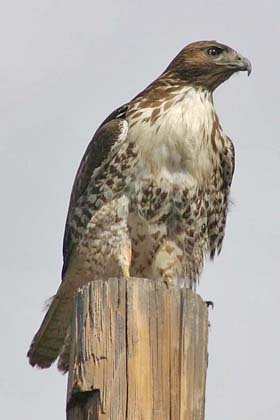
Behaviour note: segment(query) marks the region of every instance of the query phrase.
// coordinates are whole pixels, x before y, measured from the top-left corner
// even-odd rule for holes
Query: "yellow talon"
[[[168,288],[174,284],[173,277],[170,275],[166,275],[163,280],[164,282],[167,286],[167,288]]]
[[[129,268],[128,266],[125,266],[121,267],[122,276],[126,278],[129,278],[130,276]]]

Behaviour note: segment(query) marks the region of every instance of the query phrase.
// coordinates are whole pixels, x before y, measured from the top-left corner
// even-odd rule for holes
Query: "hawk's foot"
[[[167,275],[165,276],[164,276],[163,280],[169,290],[170,286],[174,285],[174,280],[172,276],[171,275]]]
[[[210,306],[213,311],[214,307],[214,302],[212,301],[205,301],[205,303],[208,309]]]

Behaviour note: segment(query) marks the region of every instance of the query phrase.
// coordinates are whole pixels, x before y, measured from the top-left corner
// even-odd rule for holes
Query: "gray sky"
[[[11,0],[2,4],[0,23],[1,62],[0,73],[0,109],[1,115],[0,166],[2,202],[1,211],[0,275],[2,282],[2,300],[0,308],[0,326],[2,335],[0,389],[1,417],[6,420],[64,419],[66,379],[53,368],[46,371],[33,370],[28,364],[25,355],[32,337],[41,322],[43,302],[56,291],[60,281],[62,236],[72,182],[83,152],[100,122],[116,107],[124,103],[141,90],[161,72],[180,49],[191,41],[214,38],[233,47],[252,61],[253,71],[249,80],[244,73],[233,77],[216,92],[215,103],[223,128],[234,141],[236,150],[236,168],[232,192],[234,204],[229,216],[223,253],[213,264],[207,264],[198,291],[204,298],[215,302],[215,310],[210,313],[211,323],[207,385],[206,420],[258,420],[279,418],[280,405],[279,382],[280,331],[278,326],[280,298],[279,255],[280,226],[279,173],[279,69],[279,1],[268,0],[261,2],[238,0],[230,2],[216,0],[206,1],[125,0],[96,2],[87,0],[80,2],[69,0]]]

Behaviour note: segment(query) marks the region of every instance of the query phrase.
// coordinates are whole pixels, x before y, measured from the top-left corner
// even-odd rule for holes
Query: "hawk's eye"
[[[213,56],[217,56],[221,54],[223,50],[221,48],[215,47],[210,47],[207,51],[208,55]]]

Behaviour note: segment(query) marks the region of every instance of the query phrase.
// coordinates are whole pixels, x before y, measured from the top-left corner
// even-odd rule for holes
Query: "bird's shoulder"
[[[235,150],[234,145],[231,139],[227,136],[226,135],[225,143],[225,147],[222,159],[223,176],[224,182],[225,182],[227,187],[230,187],[231,185],[235,167]]]

